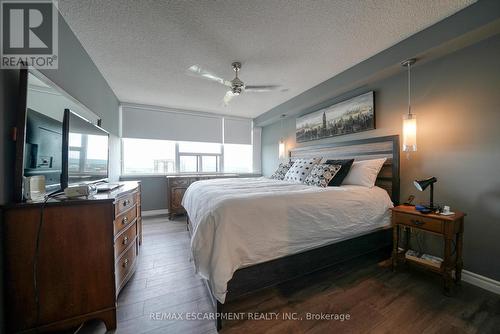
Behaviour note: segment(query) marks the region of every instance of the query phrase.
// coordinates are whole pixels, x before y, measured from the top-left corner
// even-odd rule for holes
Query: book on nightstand
[[[413,250],[408,250],[405,254],[405,258],[413,261],[429,265],[438,268],[440,268],[443,261],[441,258],[431,255],[417,252]]]

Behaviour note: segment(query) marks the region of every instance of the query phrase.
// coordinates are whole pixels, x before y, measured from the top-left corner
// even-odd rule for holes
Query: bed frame
[[[266,288],[330,267],[342,264],[358,257],[370,255],[369,258],[377,261],[389,258],[392,247],[392,232],[389,228],[376,231],[362,236],[273,260],[243,268],[236,271],[228,284],[226,302],[236,299],[244,295]],[[354,158],[356,160],[365,160],[385,157],[387,160],[377,178],[376,185],[387,191],[395,205],[399,204],[400,187],[399,174],[400,167],[399,150],[399,135],[388,136],[302,147],[290,149],[290,159],[293,161],[300,158],[323,157],[323,160],[332,159]],[[217,301],[210,290],[210,285],[205,282],[211,298],[217,313],[224,313],[223,304]],[[217,331],[222,328],[222,317],[217,317]],[[188,231],[190,226],[188,216]]]

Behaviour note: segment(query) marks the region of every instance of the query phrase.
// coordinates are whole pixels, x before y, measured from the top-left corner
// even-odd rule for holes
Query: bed
[[[376,187],[347,186],[322,188],[263,178],[220,179],[195,182],[187,190],[182,200],[187,213],[191,242],[192,257],[197,273],[204,278],[218,312],[223,312],[224,303],[248,293],[286,281],[308,273],[328,267],[368,253],[377,253],[383,258],[389,257],[391,246],[391,237],[389,208],[399,203],[399,136],[387,136],[360,140],[298,148],[290,150],[290,159],[321,157],[325,159],[354,158],[358,160],[383,157],[387,159],[377,179]],[[221,329],[222,321],[217,316],[217,328]]]

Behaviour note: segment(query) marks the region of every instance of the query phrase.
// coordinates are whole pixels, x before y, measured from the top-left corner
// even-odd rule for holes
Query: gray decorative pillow
[[[329,183],[335,176],[339,172],[343,165],[321,164],[316,164],[312,169],[310,173],[304,181],[304,184],[314,186],[323,187],[327,187]]]
[[[288,162],[284,163],[280,163],[277,169],[270,177],[272,179],[274,179],[283,180],[286,174],[293,164],[292,162]]]
[[[294,162],[293,166],[289,169],[284,178],[285,181],[296,183],[303,183],[305,179],[309,174],[313,168],[322,158],[314,158],[312,159],[299,159]]]

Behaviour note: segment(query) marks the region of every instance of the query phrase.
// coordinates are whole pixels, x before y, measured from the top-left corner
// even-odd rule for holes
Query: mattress
[[[393,205],[386,191],[378,187],[347,186],[322,188],[260,177],[262,178],[244,178],[216,179],[200,181],[191,184],[184,195],[182,204],[188,213],[192,227],[191,250],[196,272],[203,278],[208,280],[214,295],[220,302],[224,304],[228,282],[238,269],[355,237],[390,225],[390,209]]]

